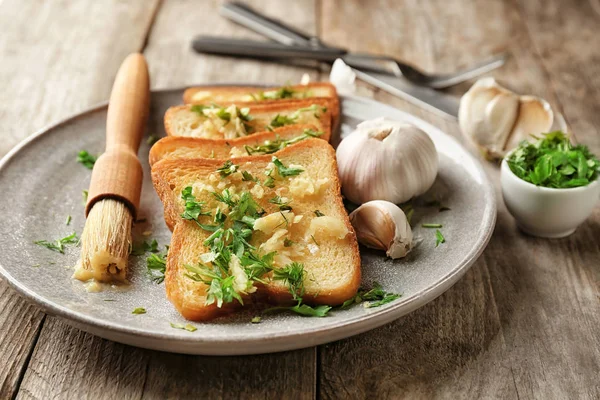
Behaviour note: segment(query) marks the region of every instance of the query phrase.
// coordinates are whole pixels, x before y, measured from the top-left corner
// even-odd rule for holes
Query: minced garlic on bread
[[[228,103],[221,105],[182,105],[169,108],[165,114],[164,122],[167,135],[172,136],[194,137],[210,139],[234,139],[285,126],[297,124],[309,124],[313,125],[330,136],[332,129],[332,112],[328,99],[315,98],[313,99],[297,100],[286,102],[262,103]]]
[[[319,132],[314,125],[291,125],[274,129],[273,131],[265,131],[235,139],[214,139],[168,136],[156,142],[150,150],[149,161],[151,165],[162,159],[201,158],[210,158],[221,159],[234,158],[252,155],[270,154],[287,145],[312,137],[316,137],[328,141],[330,137],[327,132]]]
[[[293,296],[285,280],[276,280],[275,273],[291,265],[301,265],[304,272],[302,302],[311,305],[339,305],[356,294],[360,283],[360,258],[356,237],[342,202],[334,150],[327,142],[317,139],[305,139],[274,154],[233,159],[229,161],[212,159],[163,159],[152,166],[153,183],[165,207],[165,220],[173,232],[171,247],[168,255],[166,279],[167,296],[185,318],[192,320],[206,320],[223,314],[238,306],[239,300],[234,300],[219,307],[214,303],[207,305],[209,284],[189,278],[200,261],[211,260],[211,249],[207,242],[215,232],[216,220],[225,221],[222,230],[232,227],[230,219],[240,210],[242,202],[255,210],[244,216],[244,222],[236,225],[251,233],[248,243],[260,257],[271,254],[272,270],[251,284],[238,263],[239,257],[232,257],[228,265],[240,298],[248,301],[255,296],[266,297],[275,304],[290,304]],[[197,221],[181,218],[187,210],[182,194],[202,204]],[[291,190],[292,182],[297,182],[295,191]],[[242,258],[248,259],[245,246]]]
[[[238,102],[252,102],[263,103],[276,102],[283,103],[301,99],[316,98],[328,99],[332,115],[334,128],[338,127],[340,115],[338,95],[335,86],[328,82],[315,82],[304,85],[297,85],[267,88],[263,87],[241,86],[208,86],[188,88],[184,93],[183,98],[185,104],[206,104],[217,103],[215,104]]]

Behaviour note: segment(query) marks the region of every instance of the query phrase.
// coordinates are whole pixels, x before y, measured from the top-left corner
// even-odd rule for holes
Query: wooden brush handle
[[[96,202],[105,198],[112,198],[124,202],[132,212],[135,219],[140,200],[143,172],[137,154],[141,140],[143,136],[149,111],[149,75],[147,65],[143,55],[135,53],[128,56],[119,68],[111,93],[107,116],[106,133],[106,152],[98,158],[93,169],[86,208],[86,217]]]

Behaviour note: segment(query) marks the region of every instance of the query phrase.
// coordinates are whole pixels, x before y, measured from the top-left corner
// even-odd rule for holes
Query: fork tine
[[[430,80],[427,84],[427,86],[437,89],[443,89],[476,77],[495,69],[503,65],[508,57],[507,53],[502,53],[482,62],[476,64],[464,70],[455,73],[444,75],[432,75]]]

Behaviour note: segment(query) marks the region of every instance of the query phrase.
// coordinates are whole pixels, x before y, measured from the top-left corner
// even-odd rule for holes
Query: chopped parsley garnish
[[[365,302],[365,307],[368,308],[378,307],[398,299],[402,295],[387,292],[383,290],[380,284],[376,282],[373,282],[373,289],[359,289],[358,293],[352,298],[344,302],[340,307],[340,309],[344,309],[358,303]]]
[[[93,169],[93,167],[96,161],[97,161],[97,157],[90,154],[86,150],[82,150],[78,153],[77,160],[77,161],[89,169]]]
[[[155,253],[159,252],[158,245],[158,243],[156,239],[155,239],[150,242],[145,241],[138,243],[134,243],[131,250],[130,254],[134,256],[138,256],[143,255],[147,252]]]
[[[156,253],[152,253],[146,260],[147,266],[147,274],[154,283],[159,284],[163,282],[165,277],[166,267],[166,259],[168,252],[169,246],[165,246],[165,252],[160,254]]]
[[[89,194],[88,190],[82,190],[82,196],[84,204],[87,203],[88,198],[88,194]]]
[[[290,247],[296,242],[294,242],[290,239],[289,238],[285,238],[284,241],[284,247]]]
[[[305,289],[304,286],[304,279],[305,273],[303,264],[295,262],[293,262],[282,268],[273,270],[273,280],[282,280],[288,287],[290,292],[295,300],[299,300],[304,294]]]
[[[193,189],[190,185],[182,190],[181,198],[185,203],[185,211],[181,215],[182,219],[195,221],[199,226],[201,225],[198,219],[201,216],[206,216],[211,215],[211,213],[202,211],[204,203],[202,202],[198,202],[195,197],[192,193]]]
[[[425,223],[421,225],[424,228],[442,228],[442,224],[432,223]]]
[[[132,312],[132,314],[146,314],[146,309],[142,307],[137,307],[139,308],[135,308]]]
[[[445,238],[439,229],[436,229],[435,236],[436,234],[436,245],[434,246],[438,247],[441,244],[446,242]]]
[[[570,138],[562,132],[556,131],[544,135],[533,143],[522,141],[514,152],[507,158],[507,162],[512,172],[521,179],[538,186],[553,188],[570,188],[584,186],[597,179],[600,171],[600,160],[590,152],[585,145],[574,145],[570,142]]]
[[[65,237],[56,240],[51,242],[45,240],[35,241],[34,243],[38,245],[42,246],[54,251],[64,254],[65,245],[72,244],[79,244],[79,239],[74,231],[73,233]]]
[[[269,204],[270,203],[277,205],[280,211],[291,210],[293,208],[289,205],[290,201],[279,196],[275,196],[269,200]]]
[[[317,217],[322,217],[326,215],[324,214],[320,211],[319,210],[315,210],[314,213]]]
[[[191,111],[201,115],[201,116],[205,116],[204,111],[205,109],[209,109],[213,108],[212,106],[196,105],[192,105],[190,108]]]
[[[223,120],[229,122],[231,119],[231,113],[227,112],[224,108],[220,108],[216,113],[217,117],[218,117]]]
[[[278,114],[270,121],[270,126],[274,128],[281,127],[287,125],[295,124],[297,117],[287,116]]]
[[[189,332],[193,332],[197,330],[198,329],[194,326],[188,323],[184,325],[185,324],[174,323],[170,323],[170,324],[172,328],[185,330]]]
[[[242,181],[249,181],[258,182],[258,178],[255,178],[252,174],[247,171],[242,171]]]
[[[295,306],[287,307],[273,307],[265,310],[266,313],[280,311],[291,311],[297,314],[305,316],[318,317],[325,317],[332,308],[331,306],[323,305],[312,307],[308,305],[298,302]]]
[[[65,225],[68,225],[66,226],[70,225],[70,224],[72,220],[72,219],[71,215],[68,215],[65,222]]]
[[[291,87],[286,86],[276,90],[267,91],[263,92],[259,92],[258,97],[261,100],[270,100],[283,99],[292,98],[295,92]]]
[[[297,110],[289,115],[285,115],[277,114],[271,121],[269,127],[274,128],[281,127],[287,125],[296,124],[301,113],[308,112],[313,112],[313,114],[316,118],[320,118],[319,112],[326,112],[328,108],[320,106],[316,104],[314,104],[309,107],[301,108]]]
[[[239,168],[239,166],[235,164],[230,160],[227,160],[223,166],[217,169],[221,177],[226,177],[236,172]]]
[[[288,167],[284,166],[282,162],[276,157],[274,156],[272,159],[273,164],[276,166],[278,173],[281,177],[286,177],[298,175],[302,172],[305,171],[301,168],[296,168]]]
[[[258,145],[253,147],[248,145],[244,146],[246,151],[248,155],[259,154],[270,154],[280,150],[290,145],[312,137],[317,137],[321,136],[324,132],[320,132],[310,129],[305,129],[302,135],[296,137],[288,140],[280,139],[278,135],[275,140],[266,140],[262,145]]]
[[[251,323],[256,324],[260,323],[262,319],[260,316],[256,316],[251,319]]]

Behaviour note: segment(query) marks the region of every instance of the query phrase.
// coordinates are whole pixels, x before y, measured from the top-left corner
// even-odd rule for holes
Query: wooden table
[[[543,240],[521,235],[498,195],[498,223],[493,237],[483,256],[452,289],[423,308],[380,329],[331,344],[280,354],[225,358],[176,355],[130,347],[86,334],[24,302],[5,282],[0,283],[0,398],[130,399],[141,398],[498,398],[600,398],[600,209],[572,236],[559,240]],[[191,36],[202,33],[257,38],[252,33],[218,16],[219,1],[182,0],[86,1],[3,0],[0,4],[0,83],[1,155],[36,130],[107,99],[119,63],[130,52],[143,51],[149,62],[153,88],[233,81],[276,83],[295,82],[306,72],[315,80],[328,78],[319,70],[194,54],[190,49]],[[506,66],[493,74],[517,91],[543,96],[564,115],[578,139],[600,153],[600,4],[598,0],[424,1],[295,0],[291,1],[261,0],[252,5],[305,31],[320,35],[326,42],[356,50],[392,54],[431,71],[449,71],[505,49],[512,55]],[[459,138],[458,126],[384,93],[362,85],[359,92],[413,113]],[[498,183],[498,167],[483,162],[491,179]],[[452,94],[461,95],[471,83],[453,89]]]

